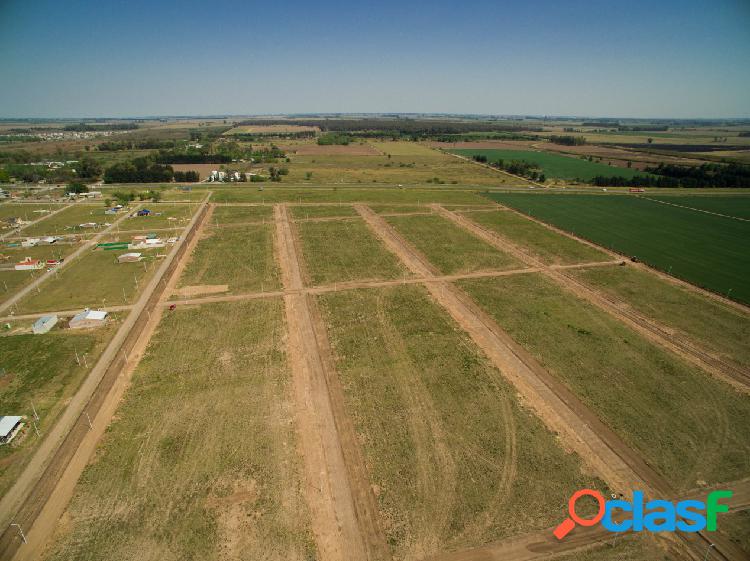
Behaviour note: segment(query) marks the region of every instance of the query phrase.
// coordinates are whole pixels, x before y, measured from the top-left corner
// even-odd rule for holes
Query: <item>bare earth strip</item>
[[[8,527],[0,537],[0,559],[36,559],[52,532],[73,491],[76,482],[87,462],[116,407],[116,398],[124,389],[130,367],[131,354],[143,351],[140,336],[150,324],[151,314],[162,294],[166,278],[178,263],[174,260],[182,256],[186,239],[180,241],[161,265],[126,319],[56,424],[42,443],[29,464],[11,489],[0,502],[0,522],[5,526],[11,520],[22,523],[27,530],[29,544],[22,547],[15,528]],[[194,233],[200,219],[206,216],[204,206],[194,215],[189,230]]]
[[[569,275],[559,268],[554,269],[545,265],[542,261],[531,255],[506,238],[481,226],[464,215],[450,211],[439,205],[434,205],[435,209],[445,217],[468,230],[495,247],[509,253],[529,266],[538,268],[547,276],[562,286],[618,319],[653,342],[677,354],[743,392],[750,392],[750,373],[698,348],[681,338],[672,336],[669,330],[624,305],[611,296],[603,294],[591,288]]]
[[[306,494],[312,515],[313,530],[321,557],[325,561],[337,561],[386,559],[388,555],[383,533],[378,524],[377,512],[369,485],[364,475],[364,466],[357,466],[360,455],[353,431],[341,410],[343,399],[336,396],[338,388],[328,386],[335,379],[329,352],[325,352],[325,332],[310,304],[309,297],[301,292],[303,286],[301,269],[293,231],[286,206],[282,204],[275,207],[277,251],[285,289],[301,291],[284,295],[288,329],[288,354],[293,373],[293,382],[297,413],[297,425],[305,466]]]

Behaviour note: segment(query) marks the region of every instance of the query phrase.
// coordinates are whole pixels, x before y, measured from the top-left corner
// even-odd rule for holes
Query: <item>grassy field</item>
[[[17,263],[27,257],[34,259],[58,259],[63,258],[71,253],[77,248],[77,244],[59,244],[38,246],[28,248],[4,247],[0,248],[0,263],[7,264]],[[23,286],[46,271],[44,268],[40,270],[28,271],[4,270],[0,271],[0,302],[10,297]]]
[[[407,272],[398,261],[380,242],[371,232],[362,219],[355,220],[318,222],[303,222],[297,224],[304,258],[307,282],[316,285],[353,280],[380,279],[390,279],[402,277]]]
[[[518,342],[525,347],[552,374],[564,381],[595,413],[680,490],[690,489],[704,482],[713,483],[735,480],[746,476],[750,469],[750,398],[655,346],[604,312],[564,291],[539,274],[529,274],[496,279],[472,279],[458,283]]]
[[[59,310],[70,310],[86,307],[95,308],[133,303],[158,266],[155,256],[157,251],[165,253],[167,249],[160,250],[139,250],[143,255],[145,261],[117,264],[117,256],[127,251],[90,251],[66,267],[60,270],[58,274],[41,284],[38,291],[34,291],[22,299],[17,306],[19,313],[28,313]]]
[[[597,289],[622,300],[648,317],[677,332],[678,336],[689,340],[695,345],[743,368],[750,369],[750,315],[692,291],[675,285],[647,272],[630,267],[599,267],[570,271],[581,280]]]
[[[153,214],[146,216],[137,216],[126,219],[118,225],[118,229],[122,231],[144,230],[160,228],[181,227],[186,227],[190,219],[197,209],[196,205],[185,204],[175,205],[163,204],[143,203],[141,208],[151,210]]]
[[[305,561],[316,558],[307,509],[301,492],[300,463],[296,451],[290,381],[281,346],[283,339],[283,305],[279,299],[182,308],[165,316],[135,374],[118,413],[96,453],[96,458],[85,470],[67,512],[60,524],[47,560],[130,559],[170,559],[211,561],[229,559],[263,559],[271,561]]]
[[[496,193],[489,195],[492,199],[626,255],[633,256],[654,267],[695,284],[725,295],[731,291],[730,297],[750,304],[750,254],[747,250],[747,241],[750,237],[750,223],[734,220],[652,202],[638,197],[613,195],[552,195]]]
[[[34,211],[54,211],[60,208],[61,204],[36,204],[32,203],[24,204],[10,203],[0,204],[0,221],[13,217],[20,218],[27,221],[33,221],[45,215],[45,213]]]
[[[586,181],[598,176],[617,176],[629,178],[638,175],[644,175],[644,173],[634,169],[615,167],[578,158],[545,152],[514,150],[482,149],[457,149],[451,151],[463,156],[471,158],[476,155],[487,156],[488,162],[521,160],[537,164],[544,172],[547,177],[551,179],[581,180]]]
[[[387,217],[387,221],[398,230],[400,234],[426,256],[428,260],[444,274],[455,274],[486,270],[495,270],[523,268],[522,264],[510,256],[496,249],[455,224],[438,215]]]
[[[63,331],[58,328],[44,335],[19,334],[0,337],[0,391],[0,409],[3,415],[23,415],[27,417],[24,429],[10,445],[0,447],[0,497],[4,494],[26,465],[40,441],[32,426],[33,417],[32,402],[40,419],[37,423],[40,433],[44,434],[52,427],[89,370],[76,363],[76,353],[81,357],[85,356],[90,368],[114,331],[111,325],[104,329],[86,333],[71,331]]]
[[[213,212],[211,219],[211,223],[221,225],[247,222],[268,221],[273,219],[273,208],[270,206],[260,206],[215,206]]]
[[[705,195],[687,196],[653,196],[649,193],[648,198],[660,201],[706,211],[750,220],[750,196],[709,196]]]
[[[535,416],[519,405],[515,391],[490,364],[421,286],[401,286],[387,289],[346,291],[319,296],[346,399],[363,447],[369,473],[376,492],[383,525],[395,559],[420,559],[434,553],[469,547],[555,524],[570,492],[583,486],[602,487],[601,483],[581,474],[579,457],[564,452],[554,437]]]
[[[315,218],[322,217],[357,216],[357,211],[350,205],[346,204],[344,205],[332,205],[310,206],[290,206],[291,215],[295,219]]]
[[[496,212],[466,212],[465,216],[475,222],[509,239],[522,247],[530,253],[547,264],[571,264],[587,262],[604,261],[610,259],[606,253],[582,243],[554,232],[543,226],[509,211],[498,211]]]
[[[76,204],[54,215],[47,218],[36,224],[22,230],[21,234],[29,236],[80,233],[89,233],[98,231],[101,228],[80,228],[79,224],[83,223],[94,222],[99,224],[110,223],[114,221],[118,216],[104,215],[105,208],[103,204],[97,205],[88,205]]]
[[[420,212],[431,212],[429,208],[423,206],[411,205],[398,205],[377,204],[369,206],[376,214],[390,214]]]
[[[679,557],[662,550],[659,543],[651,537],[641,533],[637,535],[631,534],[624,535],[618,534],[608,542],[591,548],[566,555],[554,556],[555,561],[642,561],[646,560],[653,561],[679,561],[685,557]]]
[[[743,511],[722,515],[719,524],[719,529],[726,534],[738,545],[746,552],[750,554],[750,510]]]
[[[261,191],[254,188],[234,188],[230,189],[216,188],[211,198],[212,202],[242,202],[337,203],[405,203],[418,204],[429,202],[464,204],[483,204],[487,200],[474,192],[466,189],[434,188],[400,188],[392,186],[376,189],[364,188],[298,187],[265,188]]]
[[[202,285],[228,285],[229,291],[237,293],[266,290],[280,289],[280,280],[278,266],[273,257],[273,227],[270,223],[232,228],[210,228],[198,244],[192,257],[179,281],[179,287]]]

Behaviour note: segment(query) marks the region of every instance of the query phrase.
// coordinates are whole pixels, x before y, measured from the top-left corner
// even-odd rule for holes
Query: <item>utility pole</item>
[[[28,543],[26,538],[20,525],[16,523],[11,523],[11,526],[13,526],[17,527],[22,540],[24,544],[27,544]]]
[[[93,426],[89,415],[87,411],[84,411],[84,413],[88,422],[88,424],[91,431],[93,428]]]
[[[39,421],[39,417],[36,410],[34,405],[32,401],[31,404],[34,417],[36,421]]]

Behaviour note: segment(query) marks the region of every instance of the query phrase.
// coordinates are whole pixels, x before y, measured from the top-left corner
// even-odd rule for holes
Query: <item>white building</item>
[[[40,317],[32,326],[32,332],[35,334],[43,334],[48,332],[55,326],[58,321],[58,316],[53,314]]]
[[[97,327],[102,325],[105,323],[108,313],[102,310],[94,310],[86,309],[70,319],[69,326],[72,329]]]
[[[2,416],[0,419],[0,444],[9,444],[23,426],[22,417],[20,416]]]

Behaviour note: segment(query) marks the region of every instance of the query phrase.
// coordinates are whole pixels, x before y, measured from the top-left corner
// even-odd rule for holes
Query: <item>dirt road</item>
[[[354,430],[343,406],[343,397],[330,356],[323,326],[309,296],[303,293],[303,274],[295,237],[285,204],[275,206],[277,255],[279,259],[284,288],[293,292],[284,295],[288,332],[288,357],[292,368],[299,441],[304,459],[307,500],[312,514],[312,525],[321,559],[327,561],[347,561],[388,559],[388,550],[379,522],[377,509],[361,458]]]

